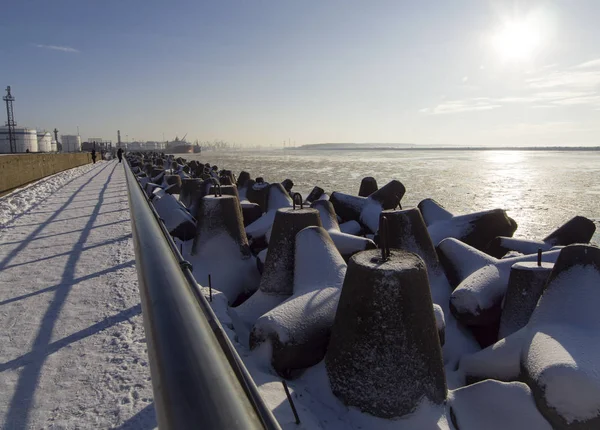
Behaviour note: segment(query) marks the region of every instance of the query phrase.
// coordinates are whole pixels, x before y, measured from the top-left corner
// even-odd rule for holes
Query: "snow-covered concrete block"
[[[310,205],[319,211],[321,221],[323,226],[330,236],[339,252],[347,259],[357,252],[369,249],[376,249],[375,243],[370,239],[341,232],[332,203],[324,200],[318,200]]]
[[[325,230],[320,227],[307,227],[296,234],[293,295],[257,320],[250,335],[250,345],[252,349],[266,341],[270,341],[272,346],[272,355],[271,362],[275,370],[284,377],[288,377],[293,370],[307,368],[321,361],[325,354],[338,303],[339,296],[346,271],[346,264]]]
[[[277,183],[263,188],[266,194],[267,199],[264,204],[268,209],[265,214],[246,227],[246,232],[249,237],[256,239],[264,237],[273,224],[276,214],[279,209],[292,207],[293,203],[290,197],[281,184]]]
[[[457,321],[450,311],[449,302],[452,290],[438,259],[438,257],[419,209],[415,208],[406,210],[387,210],[382,212],[380,216],[387,219],[387,233],[386,239],[389,247],[399,249],[417,254],[426,264],[431,293],[433,302],[441,307],[446,325],[445,332],[445,338],[449,342],[442,342],[444,363],[454,366],[463,354],[478,351],[480,347],[470,332]]]
[[[309,226],[322,226],[317,209],[307,208],[301,209],[283,208],[276,211],[274,218],[273,227],[259,288],[249,299],[232,310],[235,315],[235,321],[249,329],[259,317],[269,311],[292,295],[293,289],[295,253],[295,239],[298,232]]]
[[[446,397],[446,384],[440,346],[428,283],[426,266],[422,259],[415,254],[393,249],[388,260],[382,260],[380,250],[369,250],[356,254],[350,259],[340,298],[325,362],[333,393],[347,405],[356,407],[362,411],[383,418],[401,417],[414,411],[425,397],[432,404],[444,404]]]
[[[367,227],[374,233],[378,232],[379,224],[379,216],[382,211],[386,209],[395,209],[399,204],[406,191],[404,185],[397,180],[393,180],[375,192],[368,197],[355,196],[337,192],[332,193],[330,200],[334,207],[336,214],[340,216],[343,221],[359,221]]]
[[[521,379],[531,388],[537,407],[554,429],[600,429],[600,349],[597,342],[597,334],[600,329],[600,314],[597,310],[600,306],[600,248],[583,245],[571,245],[564,248],[555,264],[545,289],[529,321],[525,327],[493,345],[471,356],[462,358],[459,370],[466,375],[467,380],[493,378],[507,381]]]
[[[457,216],[447,211],[432,199],[425,199],[417,205],[421,211],[433,242],[437,246],[444,238],[455,238],[481,251],[487,251],[495,238],[499,236],[512,236],[518,224],[501,209],[497,209]]]
[[[438,252],[450,282],[459,282],[451,296],[450,307],[452,312],[459,321],[471,326],[486,326],[498,322],[501,314],[501,304],[507,289],[512,265],[519,262],[526,262],[537,261],[537,254],[533,254],[503,259],[496,259],[456,239],[449,238],[442,241],[438,247]],[[542,253],[542,262],[555,262],[561,250],[554,250]]]
[[[224,293],[231,305],[241,295],[250,293],[258,288],[260,278],[255,259],[250,252],[246,235],[243,227],[241,211],[236,197],[227,195],[217,196],[208,195],[201,199],[198,214],[198,224],[193,244],[191,255],[187,257],[193,267],[193,273],[198,283],[206,286],[208,281],[208,275],[211,274],[212,287]]]
[[[193,217],[187,210],[173,195],[166,193],[159,188],[156,189],[161,192],[154,195],[152,202],[158,214],[163,221],[168,232],[173,236],[183,241],[188,240],[193,238],[196,230],[196,223]]]
[[[529,320],[545,287],[546,283],[554,265],[551,263],[542,263],[539,265],[535,262],[522,262],[514,264],[511,268],[507,289],[503,304],[498,337],[503,338],[517,331],[525,326]]]
[[[564,246],[577,243],[588,243],[591,239],[596,229],[594,222],[591,220],[582,216],[575,216],[557,229],[541,240],[532,240],[520,238],[502,237],[495,238],[491,246],[494,251],[493,255],[499,258],[503,256],[510,251],[516,251],[525,254],[535,253],[539,249],[546,251],[556,246]]]
[[[530,389],[526,384],[519,382],[508,383],[492,380],[487,380],[449,392],[449,399],[448,403],[452,422],[457,430],[553,430],[550,425],[537,409]]]
[[[520,362],[522,379],[531,387],[538,408],[555,429],[600,429],[600,348],[597,340],[600,328],[600,249],[594,246],[570,245],[562,250],[548,281],[547,285],[527,326],[529,336],[524,343]]]

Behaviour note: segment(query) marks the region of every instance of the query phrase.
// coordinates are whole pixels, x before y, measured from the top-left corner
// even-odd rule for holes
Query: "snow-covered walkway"
[[[80,168],[69,176],[58,190],[34,204],[0,228],[0,425],[2,429],[53,428],[124,428],[147,429],[156,427],[150,377],[137,283],[126,186],[123,165],[110,161]]]

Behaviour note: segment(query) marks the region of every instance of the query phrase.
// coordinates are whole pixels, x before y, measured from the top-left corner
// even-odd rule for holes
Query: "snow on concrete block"
[[[263,211],[263,212],[267,212],[267,202],[269,191],[269,183],[256,181],[253,184],[252,181],[248,181],[246,188],[246,199],[250,201],[259,205]],[[256,178],[259,179],[263,178]]]
[[[587,218],[580,216],[575,216],[550,234],[542,240],[531,240],[519,238],[498,237],[492,242],[493,255],[499,258],[503,256],[510,251],[516,251],[524,254],[535,253],[539,249],[546,251],[556,246],[564,246],[577,243],[587,243],[591,240],[596,228],[594,222]]]
[[[432,298],[434,303],[440,306],[446,323],[445,335],[449,342],[442,342],[443,346],[444,364],[456,364],[464,353],[478,351],[479,347],[472,335],[456,321],[449,308],[449,301],[452,290],[439,262],[438,257],[419,209],[415,208],[407,210],[386,210],[381,213],[381,218],[385,217],[387,221],[387,242],[390,247],[414,253],[421,257],[426,264]]]
[[[366,198],[338,192],[332,192],[329,201],[333,204],[336,214],[344,221],[359,221],[362,209],[366,202]]]
[[[230,304],[234,303],[239,296],[257,290],[259,282],[259,274],[255,259],[251,254],[243,227],[240,206],[235,196],[214,196],[208,195],[203,198],[199,207],[198,226],[194,240],[191,254],[188,258],[193,267],[193,273],[198,283],[206,286],[208,281],[208,275],[211,275],[213,288],[224,293]]]
[[[522,262],[514,264],[511,268],[507,290],[504,300],[501,317],[499,332],[499,338],[503,338],[511,334],[524,327],[528,322],[536,306],[545,286],[554,265],[551,263],[542,263],[539,265],[535,262]]]
[[[259,289],[246,301],[232,310],[236,315],[236,320],[248,328],[252,326],[259,317],[269,311],[292,295],[293,291],[295,251],[295,239],[298,232],[309,226],[322,226],[317,209],[307,208],[282,208],[275,212],[271,237],[260,283]]]
[[[511,268],[515,263],[537,261],[538,254],[530,254],[511,258],[501,259],[493,259],[490,263],[467,274],[469,270],[462,270],[463,275],[467,275],[452,293],[450,303],[451,310],[458,320],[469,326],[486,326],[498,323],[501,315],[501,305],[508,287]],[[560,250],[555,250],[542,253],[542,261],[553,263],[558,257]],[[475,262],[468,262],[469,268],[475,268]]]
[[[318,200],[310,205],[319,211],[322,224],[329,234],[335,245],[344,258],[347,259],[357,252],[369,249],[376,249],[375,243],[370,239],[341,232],[335,211],[331,202],[323,200]]]
[[[516,222],[508,216],[504,210],[500,209],[489,210],[465,215],[448,217],[449,213],[430,198],[419,203],[419,208],[422,212],[432,240],[436,247],[444,238],[455,238],[482,251],[487,251],[494,239],[499,236],[512,236],[517,227]]]
[[[152,200],[152,202],[159,216],[163,221],[168,232],[173,236],[181,240],[185,241],[194,237],[196,226],[196,222],[192,216],[182,204],[172,195],[168,194],[163,191],[155,196]]]
[[[380,250],[370,250],[356,254],[350,259],[337,311],[325,362],[333,393],[348,406],[354,406],[363,411],[382,418],[401,417],[415,411],[424,398],[434,404],[442,404],[446,398],[446,384],[440,346],[428,283],[426,266],[422,259],[414,254],[399,250],[392,250],[388,260],[382,260]]]
[[[444,313],[441,307],[437,304],[433,304],[434,316],[435,316],[436,326],[440,343],[443,346],[445,342],[445,320]]]
[[[358,196],[365,197],[367,197],[374,193],[374,192],[378,190],[378,187],[376,179],[372,177],[364,177],[361,181],[360,187],[359,189]]]
[[[277,373],[288,378],[294,370],[310,367],[323,359],[328,344],[346,268],[346,264],[325,230],[320,227],[307,227],[296,235],[293,295],[257,320],[250,335],[250,348],[253,349],[267,340],[272,343],[272,364]]]
[[[538,408],[556,429],[600,429],[600,349],[597,342],[600,322],[600,249],[594,246],[580,245],[571,245],[563,248],[550,276],[547,285],[527,326],[529,337],[525,342],[521,358],[521,370],[523,379],[531,388]]]
[[[291,208],[293,205],[292,200],[281,184],[276,183],[264,188],[269,202],[264,204],[268,208],[267,212],[255,221],[246,227],[246,232],[248,236],[254,239],[258,239],[266,235],[269,230],[272,226],[275,219],[277,211],[284,208]]]
[[[246,227],[254,222],[260,218],[263,214],[262,210],[258,204],[252,203],[248,201],[242,201],[241,203],[244,225]]]
[[[467,383],[471,383],[481,381],[487,379],[493,379],[503,381],[516,381],[519,377],[520,369],[519,362],[523,344],[528,335],[527,329],[522,329],[486,348],[473,354],[462,357],[459,366],[459,370],[464,376]]]
[[[448,211],[441,205],[433,199],[429,198],[421,201],[417,206],[421,213],[425,223],[428,227],[433,224],[442,221],[446,221],[452,218],[453,214]]]
[[[267,201],[267,211],[273,209],[279,209],[287,207],[292,207],[293,203],[291,197],[282,184],[279,183],[269,184],[268,190]]]
[[[537,409],[530,390],[526,384],[519,382],[506,383],[493,380],[487,380],[452,391],[449,396],[449,403],[451,420],[457,430],[553,430],[550,425]]]

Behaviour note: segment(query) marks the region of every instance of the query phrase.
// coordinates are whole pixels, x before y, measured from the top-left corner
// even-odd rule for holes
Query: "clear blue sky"
[[[463,0],[387,1],[326,0],[314,1],[242,1],[63,0],[21,1],[4,2],[0,24],[0,86],[11,85],[16,98],[15,115],[20,127],[59,128],[62,133],[74,133],[79,125],[82,137],[116,138],[117,128],[131,139],[160,140],[188,133],[188,141],[221,139],[239,144],[280,146],[288,137],[298,145],[323,142],[408,142],[421,144],[516,145],[600,145],[600,0],[512,1]]]

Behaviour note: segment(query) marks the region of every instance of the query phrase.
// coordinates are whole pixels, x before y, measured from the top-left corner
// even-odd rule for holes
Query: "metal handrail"
[[[158,424],[161,429],[203,428],[212,429],[280,429],[279,425],[260,395],[251,377],[204,296],[180,253],[126,162],[124,166],[127,180],[132,223],[132,230],[139,284]]]

